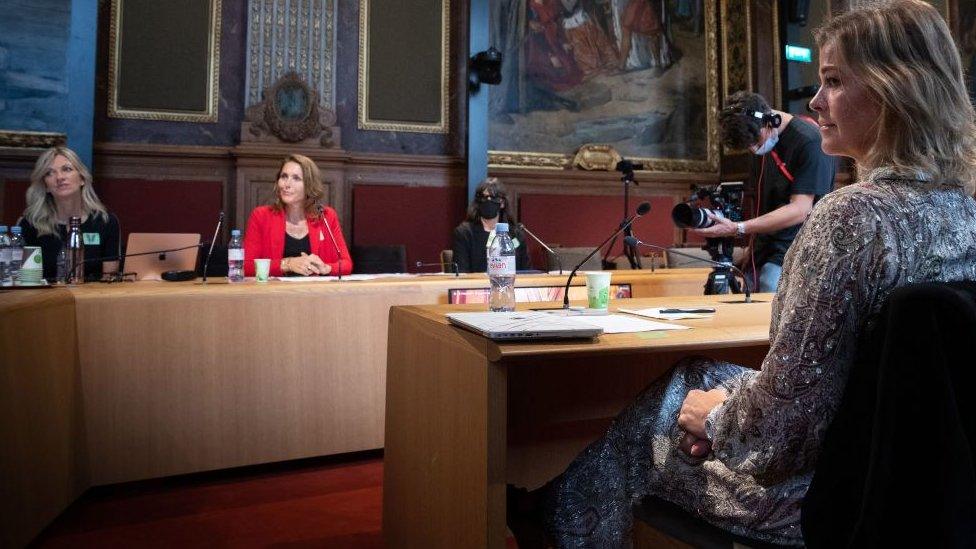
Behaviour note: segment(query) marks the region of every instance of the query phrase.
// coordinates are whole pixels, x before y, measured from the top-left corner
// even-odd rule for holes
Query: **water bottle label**
[[[22,248],[18,248],[11,251],[12,255],[12,260],[15,261],[22,261],[23,257],[23,250]]]
[[[228,260],[233,261],[244,261],[244,249],[228,249]]]
[[[0,262],[6,263],[10,262],[12,257],[11,250],[7,248],[3,248],[5,249],[0,249]]]
[[[488,276],[511,276],[515,275],[516,268],[515,261],[515,257],[510,255],[491,258],[488,259]]]

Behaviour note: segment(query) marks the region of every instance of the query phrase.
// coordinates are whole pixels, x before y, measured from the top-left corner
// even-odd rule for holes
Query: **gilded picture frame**
[[[581,39],[568,35],[563,50],[575,54],[583,78],[577,84],[557,75],[549,77],[550,87],[541,94],[553,104],[526,108],[525,100],[539,102],[532,98],[546,70],[532,64],[546,61],[546,54],[531,51],[534,34],[552,35],[538,25],[553,18],[537,13],[551,3],[554,11],[561,8],[554,2],[529,3],[516,0],[492,0],[492,43],[502,51],[512,72],[503,65],[503,76],[514,89],[499,92],[500,85],[491,87],[489,131],[489,167],[569,169],[577,149],[585,143],[607,143],[628,159],[643,163],[646,171],[673,173],[717,174],[719,169],[719,89],[717,0],[701,0],[681,3],[692,7],[687,15],[660,12],[668,10],[668,2],[648,2],[635,10],[620,0],[609,2],[614,11],[579,13],[587,7],[566,7],[566,2],[558,2],[570,13],[557,20],[562,28],[596,26],[606,38],[592,38],[600,32],[586,31],[590,36]],[[638,24],[630,39],[644,27],[659,29],[648,34],[646,50],[660,61],[644,63],[633,60],[638,47],[627,40],[620,21],[623,12]],[[618,59],[603,62],[602,67],[617,66],[602,73],[586,73],[596,53],[583,60],[577,45],[598,43],[609,39]],[[614,132],[579,132],[580,112],[586,113],[589,104],[604,100],[609,95],[611,101],[591,110],[595,116],[583,122],[592,126],[614,127]],[[662,97],[675,107],[661,114],[669,119],[654,118],[658,114],[647,110],[647,121],[642,120],[642,106],[654,102],[654,97]],[[554,66],[565,74],[571,61],[555,46],[548,55]],[[691,128],[693,142],[683,142],[675,127]],[[545,124],[564,132],[558,140],[545,135]],[[657,14],[632,15],[632,11],[647,11],[646,5],[659,6]],[[675,56],[664,61],[668,40]],[[662,150],[693,152],[682,154],[653,154]],[[641,105],[625,111],[625,101]],[[628,137],[628,132],[643,132],[639,139]],[[539,150],[547,146],[561,147],[563,151]],[[659,146],[662,132],[667,140],[667,146]],[[575,86],[584,89],[577,102]],[[561,106],[571,101],[577,103],[568,108]],[[595,90],[586,97],[586,86]],[[530,128],[534,118],[543,120]],[[620,137],[618,142],[601,136]],[[678,85],[678,93],[668,87]],[[684,78],[693,72],[694,80]],[[656,36],[665,35],[658,44]],[[578,134],[579,143],[571,143]],[[510,100],[514,93],[519,101]]]
[[[197,10],[173,10],[175,4],[158,3],[153,0],[111,0],[109,40],[108,101],[108,116],[114,118],[207,123],[218,122],[221,21],[221,0],[208,0],[188,3]],[[141,23],[140,16],[145,17],[153,9],[170,9],[170,15],[187,19],[170,19],[165,29],[180,29],[178,33],[170,33],[174,46],[171,51],[169,43],[145,43],[150,39],[142,32],[124,33],[125,29]],[[138,56],[133,52],[158,51],[167,52],[177,50],[197,65],[190,75],[183,71],[185,66],[178,57],[168,64],[162,63],[147,70],[139,60],[123,59],[125,55]],[[160,78],[173,85],[181,94],[169,94],[154,83],[153,78]],[[200,30],[198,34],[187,36],[187,29]],[[162,77],[152,71],[163,71]],[[193,94],[189,100],[184,99],[187,94]],[[207,17],[206,22],[197,16]]]
[[[378,12],[374,14],[374,6],[391,6],[376,0],[360,0],[358,95],[358,129],[367,130],[444,134],[449,132],[450,68],[450,0],[437,0],[439,10],[411,9],[408,13]],[[439,33],[439,37],[403,23],[404,18],[421,18],[421,26]],[[382,41],[372,42],[370,30],[383,35]],[[401,86],[415,93],[382,93],[395,90]],[[419,48],[411,47],[411,40],[418,40],[424,47]],[[429,47],[435,39],[437,44],[436,51]],[[436,74],[424,72],[436,69]],[[395,45],[393,49],[380,50]]]

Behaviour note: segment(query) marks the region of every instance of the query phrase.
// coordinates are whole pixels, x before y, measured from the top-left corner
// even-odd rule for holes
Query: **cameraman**
[[[776,292],[785,253],[818,200],[832,190],[836,169],[835,160],[822,152],[820,130],[814,121],[771,109],[762,95],[741,91],[729,97],[720,117],[723,145],[733,149],[749,148],[757,157],[751,165],[750,181],[756,194],[758,210],[753,218],[740,223],[710,215],[715,222],[713,226],[703,229],[692,229],[695,233],[708,238],[723,238],[756,234],[746,258],[748,271],[759,273],[758,290],[762,292]]]

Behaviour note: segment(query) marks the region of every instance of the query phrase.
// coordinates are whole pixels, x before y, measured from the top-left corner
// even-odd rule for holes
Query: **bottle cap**
[[[497,223],[495,227],[496,234],[499,233],[507,233],[509,229],[509,224],[507,223]]]
[[[20,234],[22,231],[22,227],[18,226],[20,225],[16,225],[11,227],[10,226],[10,231],[14,234]]]
[[[235,237],[241,235],[241,231],[238,229],[234,229],[231,231],[231,235]]]

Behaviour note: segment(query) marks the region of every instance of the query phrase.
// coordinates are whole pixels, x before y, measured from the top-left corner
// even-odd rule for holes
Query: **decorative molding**
[[[736,91],[744,90],[753,91],[752,74],[752,51],[751,8],[749,0],[720,0],[722,34],[721,38],[723,59],[722,64],[723,87],[722,102],[730,95]]]
[[[245,108],[265,100],[262,93],[289,72],[295,72],[318,93],[320,106],[332,111],[335,107],[336,13],[336,0],[249,0],[246,57]]]
[[[196,111],[144,109],[122,107],[118,105],[119,63],[122,37],[121,26],[124,15],[124,0],[111,0],[111,10],[109,36],[108,105],[108,116],[114,118],[158,120],[185,122],[214,123],[218,121],[221,20],[221,0],[209,0],[210,6],[209,57],[206,111]]]
[[[284,75],[263,93],[264,100],[247,108],[241,128],[241,142],[253,141],[258,142],[279,141],[331,148],[339,148],[340,128],[336,125],[336,116],[333,111],[320,105],[317,92],[306,84],[298,73],[291,72]]]
[[[432,124],[373,119],[369,118],[369,34],[368,29],[370,0],[360,0],[359,57],[358,92],[358,128],[362,130],[370,130],[425,133],[449,133],[450,128],[449,115],[449,108],[451,96],[449,87],[450,79],[450,43],[451,35],[450,0],[441,0],[441,17],[440,100],[440,121]]]
[[[773,99],[773,107],[778,110],[783,109],[782,92],[782,72],[781,62],[783,45],[780,41],[779,14],[778,1],[774,0],[771,2],[772,12],[772,30],[773,52],[773,72],[774,88],[776,92]]]
[[[719,78],[717,58],[717,21],[715,0],[702,0],[705,17],[705,47],[706,143],[706,160],[695,160],[656,158],[634,156],[629,159],[644,164],[646,170],[651,172],[678,173],[717,174],[719,169],[719,129],[718,124],[719,102]],[[569,154],[504,151],[495,151],[489,150],[489,169],[510,166],[526,168],[553,169],[566,169],[572,167],[573,155]]]
[[[573,166],[586,170],[595,170],[610,171],[615,170],[618,163],[622,160],[622,156],[610,145],[602,144],[587,144],[580,147],[575,156],[573,162]]]
[[[22,131],[0,130],[0,147],[33,148],[47,148],[65,145],[67,141],[66,135],[62,133]]]

